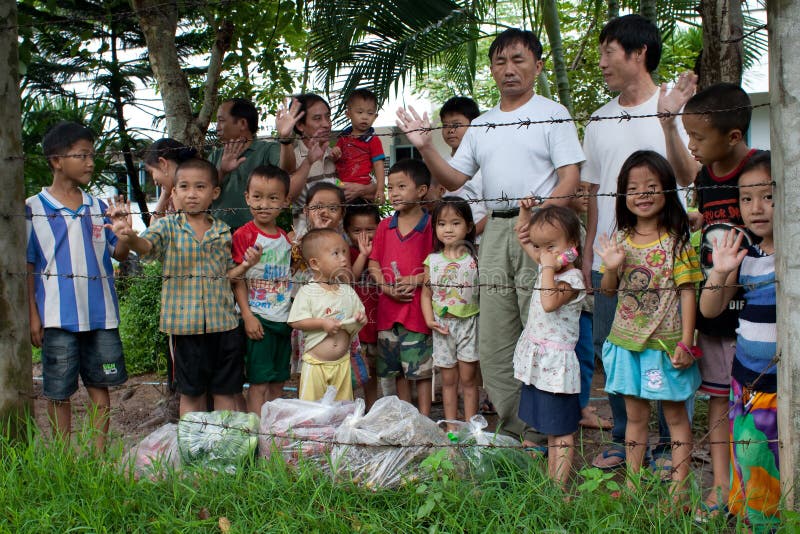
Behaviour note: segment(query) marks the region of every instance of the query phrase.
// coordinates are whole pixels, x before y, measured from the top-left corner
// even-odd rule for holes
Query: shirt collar
[[[209,215],[209,219],[212,223],[210,228],[204,234],[203,240],[215,238],[225,232],[226,230],[229,231],[229,226],[222,221]],[[181,230],[189,233],[194,236],[194,231],[188,223],[188,220],[184,212],[180,211],[175,214],[176,219]]]
[[[423,207],[423,216],[414,228],[413,231],[420,232],[424,231],[425,228],[428,223],[430,216],[427,211]],[[391,218],[389,224],[389,228],[393,229],[397,228],[398,224],[398,220],[399,212],[396,211]]]
[[[365,134],[361,135],[358,139],[364,142],[368,142],[374,135],[375,131],[373,127],[370,127]],[[353,129],[351,125],[341,131],[341,136],[345,136],[350,135]]]
[[[48,205],[51,209],[58,210],[62,210],[67,212],[73,216],[73,218],[77,217],[84,209],[92,206],[94,202],[94,198],[86,193],[85,191],[81,190],[82,198],[82,203],[77,210],[73,210],[65,206],[48,191],[47,187],[43,187],[40,193],[40,197],[44,203]]]

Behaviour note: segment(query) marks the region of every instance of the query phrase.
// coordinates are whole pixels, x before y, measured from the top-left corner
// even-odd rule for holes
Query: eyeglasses
[[[94,160],[96,156],[96,152],[91,152],[89,153],[79,153],[65,154],[58,156],[60,157],[75,158],[85,162],[88,159]]]

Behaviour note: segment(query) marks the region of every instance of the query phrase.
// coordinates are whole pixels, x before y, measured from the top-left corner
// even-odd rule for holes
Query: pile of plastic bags
[[[128,452],[123,460],[125,468],[132,470],[136,478],[145,477],[154,480],[184,466],[199,466],[231,474],[257,454],[264,458],[279,454],[287,463],[294,465],[301,459],[317,463],[323,470],[329,470],[334,479],[351,481],[369,488],[392,487],[428,476],[419,466],[425,458],[445,448],[460,472],[482,479],[501,476],[506,469],[529,469],[532,459],[521,450],[519,442],[513,438],[486,432],[487,422],[481,415],[475,416],[468,422],[444,421],[436,423],[419,413],[414,406],[393,396],[380,398],[366,414],[363,400],[335,401],[336,390],[332,386],[318,403],[296,399],[279,399],[264,404],[260,418],[253,414],[227,411],[197,412],[184,415],[178,424],[167,424],[154,431]],[[447,422],[452,430],[446,433],[441,427]]]

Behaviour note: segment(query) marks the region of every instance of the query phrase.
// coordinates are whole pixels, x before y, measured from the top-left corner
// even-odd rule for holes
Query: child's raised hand
[[[131,207],[130,202],[122,202],[120,199],[110,204],[106,212],[106,216],[112,223],[105,223],[104,227],[113,231],[116,236],[126,242],[129,237],[136,234],[132,227]]]
[[[363,232],[358,235],[357,242],[359,253],[364,255],[368,258],[370,256],[373,248],[373,243],[369,236],[366,232]]]
[[[694,94],[697,86],[698,76],[690,71],[686,71],[680,74],[671,90],[667,91],[667,83],[662,84],[659,91],[659,96],[657,106],[657,112],[667,114],[659,118],[664,123],[670,123],[674,121],[675,117],[674,113],[678,113]]]
[[[264,336],[263,327],[261,323],[255,315],[251,313],[247,316],[243,316],[243,319],[245,331],[248,338],[254,340],[261,340]]]
[[[598,240],[599,246],[594,249],[602,260],[604,265],[607,270],[616,270],[621,267],[625,259],[625,252],[621,243],[617,241],[615,233],[610,239],[605,232]]]
[[[223,152],[219,164],[219,169],[222,177],[236,170],[247,158],[242,155],[249,143],[247,139],[242,137],[224,142],[223,147]]]
[[[561,269],[562,265],[560,258],[560,252],[546,250],[541,252],[540,257],[540,266],[543,268],[553,268],[556,272]]]
[[[341,158],[342,154],[341,148],[339,146],[335,146],[335,147],[331,149],[330,157],[333,162],[337,161]]]
[[[737,269],[747,254],[747,250],[740,248],[744,237],[744,233],[735,229],[731,229],[719,240],[716,238],[712,238],[712,270],[718,273],[726,276],[731,272]]]
[[[242,264],[249,268],[255,266],[259,261],[261,257],[262,253],[262,249],[261,245],[255,244],[251,247],[248,247],[244,254]]]

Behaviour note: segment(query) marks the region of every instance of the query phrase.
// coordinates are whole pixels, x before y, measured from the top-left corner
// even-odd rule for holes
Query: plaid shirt
[[[231,253],[231,235],[229,227],[221,221],[211,218],[212,225],[199,242],[196,237],[183,212],[156,220],[141,236],[152,244],[152,249],[144,259],[158,259],[162,261],[164,278],[161,297],[160,330],[169,334],[188,335],[228,331],[237,327],[238,323],[230,281],[226,277],[227,271],[234,266]]]

